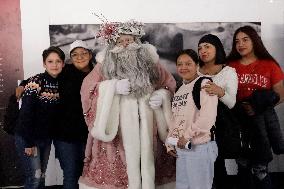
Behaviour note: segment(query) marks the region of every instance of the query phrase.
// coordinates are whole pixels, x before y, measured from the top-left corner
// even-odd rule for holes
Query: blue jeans
[[[45,174],[49,157],[51,146],[51,141],[50,139],[46,139],[38,140],[36,142],[37,151],[37,155],[35,156],[27,156],[25,153],[26,142],[24,138],[18,135],[15,135],[15,143],[17,152],[19,156],[24,169],[25,179],[25,189],[37,189],[44,188],[45,184]]]
[[[55,152],[56,156],[59,160],[60,165],[63,171],[63,188],[66,189],[77,189],[79,188],[78,181],[80,176],[81,176],[83,168],[83,162],[85,155],[85,149],[86,143],[82,142],[78,142],[70,143],[63,141],[59,140],[55,140],[53,141],[55,148]]]
[[[186,149],[181,149],[177,148],[177,155],[178,155],[176,163],[176,189],[211,189],[213,181],[214,175],[214,163],[218,154],[218,149],[215,141],[211,141],[204,144],[196,145],[192,145],[192,148],[190,150]]]

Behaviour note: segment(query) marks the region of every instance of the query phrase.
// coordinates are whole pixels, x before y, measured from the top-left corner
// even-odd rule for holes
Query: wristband
[[[166,143],[171,144],[169,145],[177,146],[178,138],[170,137],[168,139],[167,137]],[[185,148],[187,149],[191,149],[191,144],[190,140],[185,144]]]

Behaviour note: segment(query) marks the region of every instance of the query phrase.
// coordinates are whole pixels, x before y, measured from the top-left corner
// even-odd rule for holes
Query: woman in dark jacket
[[[61,168],[63,169],[63,189],[78,189],[78,180],[82,173],[84,156],[88,130],[84,119],[80,94],[81,85],[86,75],[94,68],[91,61],[92,57],[92,53],[85,42],[80,40],[75,40],[70,46],[69,52],[72,64],[66,64],[66,65],[60,76],[59,83],[60,105],[61,117],[59,126],[53,129],[53,141],[55,148],[55,153],[59,160]]]

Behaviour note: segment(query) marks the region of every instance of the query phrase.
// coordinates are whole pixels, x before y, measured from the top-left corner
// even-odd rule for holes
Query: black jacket
[[[241,124],[242,128],[242,137],[244,154],[242,155],[248,156],[258,163],[269,162],[273,159],[271,148],[271,146],[275,154],[284,153],[284,143],[277,114],[274,109],[274,105],[278,102],[279,99],[275,93],[270,90],[265,91],[259,91],[255,92],[247,101],[251,104],[255,111],[255,115],[251,116],[247,115],[242,107],[241,102],[237,103],[235,110]]]
[[[59,84],[60,104],[60,108],[61,116],[59,120],[59,126],[53,130],[53,135],[54,139],[56,139],[68,142],[75,142],[77,141],[82,142],[86,142],[88,133],[88,129],[84,119],[81,101],[80,91],[83,80],[88,73],[82,72],[75,68],[74,64],[66,64],[59,78]],[[90,63],[91,70],[94,66]]]
[[[265,118],[265,122],[266,128],[262,128],[267,131],[267,136],[274,153],[277,154],[283,154],[284,152],[284,141],[281,130],[279,122],[278,117],[274,109],[275,104],[277,104],[280,99],[279,95],[275,92],[272,90],[255,90],[250,98],[250,102],[252,105],[257,115],[259,115],[263,114]]]

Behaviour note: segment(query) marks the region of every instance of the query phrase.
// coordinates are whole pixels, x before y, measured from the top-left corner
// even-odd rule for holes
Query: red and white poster
[[[22,48],[21,23],[20,4],[20,0],[1,0],[0,7],[0,126],[3,127],[3,118],[4,114],[7,104],[9,96],[14,92],[17,85],[17,80],[22,80],[23,78]],[[4,186],[21,185],[22,183],[22,174],[16,161],[16,156],[13,138],[0,129],[0,188]]]
[[[17,80],[23,79],[22,47],[21,27],[20,8],[20,0],[1,0],[0,7],[0,96],[1,124],[3,119],[2,115],[6,105],[8,98],[13,92],[17,84]]]

